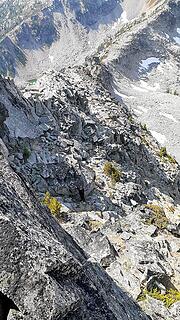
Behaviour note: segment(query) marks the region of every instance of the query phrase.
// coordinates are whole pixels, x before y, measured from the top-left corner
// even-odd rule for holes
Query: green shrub
[[[174,95],[179,96],[179,94],[175,88],[175,90],[168,88],[167,87],[166,93],[168,93]]]
[[[36,84],[37,80],[38,79],[31,79],[27,81],[30,83],[28,84],[32,85]]]
[[[25,162],[27,161],[31,154],[31,151],[28,149],[29,148],[25,146],[23,150],[23,158]]]
[[[174,213],[176,209],[173,205],[172,206],[168,206],[168,210],[170,213]]]
[[[51,196],[49,192],[46,192],[44,197],[43,201],[42,201],[44,205],[48,207],[51,213],[55,216],[57,216],[60,212],[62,206],[60,202],[54,197]]]
[[[164,229],[166,228],[168,224],[168,220],[163,209],[163,208],[158,205],[152,204],[148,204],[144,206],[152,211],[152,216],[150,218],[146,220],[146,223],[150,224],[154,224],[153,225],[160,229]]]
[[[142,130],[147,131],[149,131],[147,129],[147,125],[145,124],[141,124],[141,126]]]
[[[92,231],[96,231],[100,229],[102,227],[103,223],[101,221],[95,220],[89,220],[88,223],[89,226]]]
[[[159,154],[158,152],[160,158],[166,161],[166,160],[170,162],[171,163],[175,163],[173,164],[177,163],[175,159],[170,155],[167,153],[166,147],[161,147],[160,152],[159,150]]]
[[[134,122],[133,116],[131,115],[129,115],[128,118],[129,122],[132,123]]]
[[[111,178],[112,183],[114,183],[119,182],[122,175],[122,172],[118,169],[110,162],[106,162],[104,166],[103,171],[105,175]]]
[[[174,90],[174,93],[173,94],[178,96],[179,95],[177,91],[178,90]]]
[[[171,289],[167,291],[167,292],[163,294],[162,294],[157,288],[150,291],[146,290],[143,290],[141,294],[139,296],[137,300],[140,301],[144,301],[148,295],[153,298],[159,300],[163,302],[166,307],[167,308],[168,308],[175,303],[179,301],[180,301],[180,292],[176,290]]]

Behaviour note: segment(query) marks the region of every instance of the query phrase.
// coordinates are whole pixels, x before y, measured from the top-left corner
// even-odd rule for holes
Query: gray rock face
[[[48,72],[40,79],[30,84],[20,92],[10,80],[1,78],[0,104],[1,108],[1,149],[13,168],[36,193],[39,203],[47,190],[52,196],[56,196],[63,206],[58,220],[84,251],[83,255],[90,266],[102,266],[118,285],[136,300],[144,289],[149,290],[156,288],[164,292],[170,289],[179,290],[180,281],[178,256],[179,252],[179,218],[180,202],[179,165],[165,157],[160,157],[158,144],[144,127],[138,126],[126,106],[116,101],[105,87],[112,82],[112,74],[97,59],[88,60],[85,66],[66,69],[59,73],[54,71]],[[40,289],[47,290],[48,299],[55,308],[52,312],[53,316],[77,319],[77,313],[90,320],[92,314],[83,306],[84,314],[77,307],[85,293],[79,295],[79,287],[74,290],[71,298],[66,298],[66,288],[61,301],[55,296],[54,289],[58,296],[62,294],[53,282],[53,293],[48,278],[41,272],[46,269],[46,260],[50,264],[50,274],[61,283],[67,280],[58,271],[64,269],[59,261],[65,258],[60,255],[66,248],[60,249],[56,242],[64,234],[61,227],[53,224],[56,240],[44,232],[41,225],[51,228],[53,219],[47,215],[39,226],[39,214],[34,211],[31,217],[24,217],[23,209],[20,209],[24,221],[30,228],[33,236],[36,229],[38,238],[43,247],[39,243],[30,244],[19,230],[12,229],[12,241],[19,249],[17,257],[21,252],[19,247],[23,247],[32,259],[33,266],[38,274],[30,281],[27,273],[27,287],[31,285],[28,300],[32,302],[28,314],[33,316],[33,306],[39,310],[39,318],[45,317],[43,311],[50,317],[50,311],[44,309],[44,294],[41,294],[40,307],[36,301],[38,295],[36,285],[39,281],[39,269],[41,274]],[[151,319],[166,319],[167,309],[162,303],[161,312],[152,306],[147,298],[142,306]],[[121,316],[118,308],[116,315],[105,310],[104,303],[97,298],[96,302],[100,307],[95,309],[92,317],[103,319],[103,314],[112,319]],[[24,294],[19,286],[18,296],[21,302],[16,301],[13,295],[8,293],[6,285],[3,293],[11,299],[20,311],[22,307]],[[120,177],[115,181],[108,176],[104,169],[105,163],[111,163]],[[169,319],[176,320],[178,312],[178,302],[168,309]],[[89,277],[94,279],[97,272],[100,281],[104,282],[96,268]],[[44,251],[46,258],[39,267],[39,257]],[[72,284],[75,276],[68,273],[67,282]],[[72,270],[83,267],[78,263],[72,262]],[[3,222],[3,231],[15,226],[4,226],[7,221]],[[93,288],[89,293],[94,298],[96,294]],[[64,305],[61,312],[55,305]],[[48,245],[54,258],[49,257]],[[108,295],[109,289],[105,286],[103,290]],[[17,309],[11,316],[17,318]],[[8,273],[14,278],[14,274],[11,269]],[[6,238],[9,234],[8,230],[2,237]],[[29,260],[25,261],[27,272]],[[52,264],[57,265],[55,273]],[[22,270],[20,281],[24,278]],[[94,310],[93,303],[89,307]],[[71,253],[75,254],[73,246]],[[38,231],[42,228],[43,234]],[[73,309],[73,315],[69,312]],[[19,267],[18,261],[15,266]]]
[[[17,55],[19,71],[29,76],[28,63],[33,63],[31,80],[20,91],[9,78],[0,78],[0,320],[8,320],[51,320],[70,319],[124,320],[128,319],[179,320],[180,303],[178,299],[169,308],[161,301],[153,298],[150,293],[155,289],[164,294],[171,290],[180,291],[179,247],[180,221],[180,180],[179,165],[152,137],[150,132],[144,124],[138,125],[128,106],[134,106],[146,114],[144,102],[149,106],[159,99],[168,102],[178,100],[178,82],[170,79],[178,74],[179,1],[160,1],[154,11],[149,11],[157,1],[140,1],[132,13],[136,1],[123,1],[123,11],[120,1],[101,0],[92,5],[92,1],[31,1],[27,7],[19,1],[12,1],[12,8],[21,8],[21,26],[16,18],[9,27],[19,25],[0,45],[3,54],[0,64],[3,72],[11,65],[11,75],[16,72]],[[115,34],[101,45],[93,58],[86,60],[84,65],[56,71],[49,71],[37,80],[32,73],[52,65],[57,68],[61,65],[70,65],[80,63],[93,50],[108,35]],[[47,191],[63,205],[55,219],[42,204],[42,199]],[[163,69],[162,86],[176,84],[176,92],[172,95],[172,88],[164,94],[155,83]],[[133,21],[117,33],[118,24],[134,18],[144,10],[148,13]],[[178,120],[173,115],[161,110],[161,116],[173,121],[173,133]],[[0,1],[1,9],[5,13],[10,1]],[[138,108],[137,99],[143,103]],[[138,301],[142,311],[134,301]]]
[[[72,239],[60,226],[56,220],[41,206],[30,189],[12,170],[1,152],[0,157],[0,268],[0,314],[2,320],[7,319],[7,312],[9,308],[16,309],[16,311],[12,312],[9,319],[34,319],[38,320],[57,319],[137,319],[149,319],[125,292],[123,292],[103,270],[95,263],[90,262],[85,254]]]

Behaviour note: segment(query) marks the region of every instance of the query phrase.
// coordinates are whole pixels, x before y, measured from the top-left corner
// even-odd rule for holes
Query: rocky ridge
[[[180,206],[179,197],[180,184],[179,179],[179,166],[173,159],[166,156],[161,156],[159,145],[152,137],[146,128],[137,124],[126,106],[113,98],[107,88],[112,84],[112,76],[107,67],[101,64],[98,58],[87,61],[85,66],[65,69],[59,73],[54,71],[48,72],[40,79],[30,84],[20,92],[10,80],[1,78],[0,106],[1,120],[1,146],[5,155],[13,168],[35,190],[40,202],[45,192],[49,191],[51,195],[57,197],[63,206],[58,218],[60,223],[83,249],[91,262],[100,264],[115,281],[117,285],[127,291],[134,299],[138,299],[144,289],[151,290],[157,287],[162,293],[170,289],[180,290],[179,267],[179,210]],[[175,302],[168,310],[163,303],[147,296],[145,300],[138,302],[151,319],[156,320],[165,319],[176,320],[179,316],[179,302]],[[104,167],[106,163],[113,165],[119,176],[118,180],[114,181],[107,176]],[[15,300],[10,296],[14,303],[19,307]]]
[[[179,66],[180,26],[179,22],[180,16],[180,1],[175,1],[166,1],[158,5],[147,19],[145,17],[128,24],[128,27],[120,29],[110,41],[106,42],[99,48],[98,55],[100,55],[102,61],[107,67],[112,76],[111,86],[109,88],[115,97],[125,104],[132,108],[132,110],[140,123],[146,123],[153,136],[157,139],[162,146],[167,146],[168,151],[180,162],[179,127],[180,116],[179,109]]]
[[[137,0],[99,0],[94,2],[87,0],[70,0],[66,1],[62,0],[45,0],[40,2],[36,0],[28,1],[28,4],[21,0],[13,0],[15,1],[4,0],[0,7],[0,20],[2,28],[0,31],[1,38],[0,49],[1,58],[0,67],[0,73],[4,75],[9,75],[16,78],[17,83],[26,80],[35,79],[47,69],[52,68],[59,70],[63,67],[78,65],[84,62],[85,58],[94,53],[99,45],[107,38],[115,33],[121,25],[138,16],[144,11],[149,11],[157,1],[139,0],[137,5]]]
[[[91,262],[83,251],[61,227],[55,219],[42,207],[32,191],[29,185],[22,181],[19,176],[15,174],[4,157],[4,152],[1,147],[0,160],[0,247],[1,252],[0,259],[0,312],[1,320],[6,320],[10,308],[12,310],[7,318],[12,320],[33,319],[39,320],[54,319],[108,319],[136,319],[147,320],[148,318],[125,292],[119,288],[105,272],[100,268],[96,262]]]

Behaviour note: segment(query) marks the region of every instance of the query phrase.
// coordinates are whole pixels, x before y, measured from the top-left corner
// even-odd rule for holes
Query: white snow
[[[115,29],[116,30],[119,25],[123,23],[124,23],[124,24],[129,22],[128,18],[127,20],[127,15],[126,11],[123,11],[123,12],[118,20],[113,24],[112,29]]]
[[[156,63],[154,64],[158,64],[160,63],[160,59],[156,57],[151,57],[149,58],[148,58],[144,60],[142,60],[140,64],[139,71],[141,71],[145,69],[148,70],[150,66],[150,65]]]
[[[51,62],[52,63],[54,59],[54,57],[53,56],[49,54],[49,58]]]
[[[177,28],[177,33],[179,33],[180,35],[180,28]]]
[[[127,19],[127,15],[126,11],[123,11],[122,15],[121,16],[122,21],[123,23],[127,23],[130,21]]]
[[[157,71],[161,73],[165,73],[164,72],[163,64],[159,64],[157,67]]]
[[[140,81],[140,87],[133,85],[131,85],[133,89],[137,90],[138,91],[145,92],[152,91],[156,91],[160,89],[160,85],[159,83],[155,83],[154,86],[149,86],[145,81],[141,80]]]
[[[174,41],[178,44],[180,45],[180,37],[173,37]]]
[[[160,89],[160,84],[159,83],[155,83],[153,87],[148,85],[145,81],[141,80],[140,79],[141,87],[146,89],[150,91],[158,91],[156,90]]]
[[[134,89],[141,92],[148,92],[148,90],[146,89],[144,89],[140,87],[133,85],[131,85],[133,89]]]
[[[166,139],[165,135],[162,135],[162,134],[152,130],[150,131],[152,135],[159,143],[164,144],[166,140]]]
[[[135,106],[143,112],[146,113],[148,112],[148,109],[144,107],[140,106]]]
[[[144,114],[143,113],[142,111],[135,109],[134,108],[134,112],[140,115]]]
[[[172,114],[166,113],[161,113],[159,114],[171,120],[176,123],[178,123],[178,122],[174,117]]]
[[[114,87],[114,94],[122,99],[122,98],[127,99],[131,99],[136,97],[133,96],[129,96],[120,92],[116,89]]]
[[[167,62],[166,65],[169,69],[173,69],[173,65],[172,62]]]
[[[130,199],[131,204],[134,206],[138,205],[138,202],[134,201],[136,200]]]

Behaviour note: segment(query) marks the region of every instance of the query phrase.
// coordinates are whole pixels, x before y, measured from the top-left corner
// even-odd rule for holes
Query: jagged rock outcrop
[[[168,122],[159,121],[162,130],[169,130],[173,136],[172,144],[179,135],[179,116],[170,113],[169,107],[179,104],[179,88],[178,52],[180,40],[179,11],[180,1],[140,1],[132,13],[135,1],[123,1],[123,9],[119,0],[99,0],[92,6],[91,1],[30,1],[31,6],[22,5],[21,0],[11,2],[12,8],[21,9],[21,15],[12,20],[8,27],[18,26],[0,42],[1,60],[0,64],[1,72],[5,74],[7,68],[13,76],[18,71],[25,78],[31,74],[31,80],[19,90],[9,78],[0,78],[0,320],[51,320],[70,319],[139,320],[180,320],[180,271],[179,266],[180,242],[180,174],[178,162],[168,151],[172,150],[170,143],[167,151],[164,146],[166,136],[145,125],[144,117],[139,125],[129,107],[148,115],[149,125],[154,121],[154,106],[161,119],[166,118]],[[39,80],[35,75],[51,65],[57,69],[63,65],[81,64],[85,60],[84,65],[66,68],[60,71],[48,70]],[[47,197],[52,197],[59,208],[55,211],[49,206],[56,219],[45,207]],[[120,25],[138,15],[145,9],[145,13],[116,32]],[[1,9],[5,13],[10,1],[1,1],[0,16],[2,20]],[[94,57],[84,59],[94,51]],[[161,145],[153,139],[152,135],[158,138]],[[162,83],[155,84],[161,78]],[[137,306],[135,299],[143,310]]]
[[[1,78],[0,104],[1,116],[1,146],[12,167],[35,191],[40,203],[45,192],[49,191],[52,196],[56,196],[63,206],[58,217],[59,221],[86,253],[90,260],[100,265],[111,275],[118,285],[128,292],[136,300],[144,289],[150,290],[156,288],[164,292],[170,289],[179,290],[180,283],[178,258],[179,254],[179,218],[180,198],[179,167],[175,160],[167,154],[161,154],[159,145],[152,137],[146,127],[137,125],[127,107],[115,100],[104,86],[111,82],[111,75],[106,67],[96,59],[87,62],[86,66],[66,69],[60,73],[52,71],[47,73],[37,81],[25,88],[22,94],[10,80]],[[160,301],[160,311],[152,307],[156,300],[146,300],[140,303],[151,318],[160,320],[168,318],[172,320],[178,320],[179,303],[173,304],[169,310]],[[114,166],[117,180],[113,180],[104,169],[107,163]],[[19,309],[19,305],[13,300]]]
[[[133,301],[131,297],[116,285],[110,277],[100,268],[96,262],[91,262],[83,251],[61,227],[55,219],[42,207],[32,191],[29,185],[23,182],[20,177],[13,172],[3,154],[2,148],[0,154],[0,268],[0,310],[1,320],[6,320],[9,308],[17,310],[11,313],[9,319],[34,319],[38,320],[57,319],[115,319],[123,320],[128,319],[147,320],[148,318]]]

